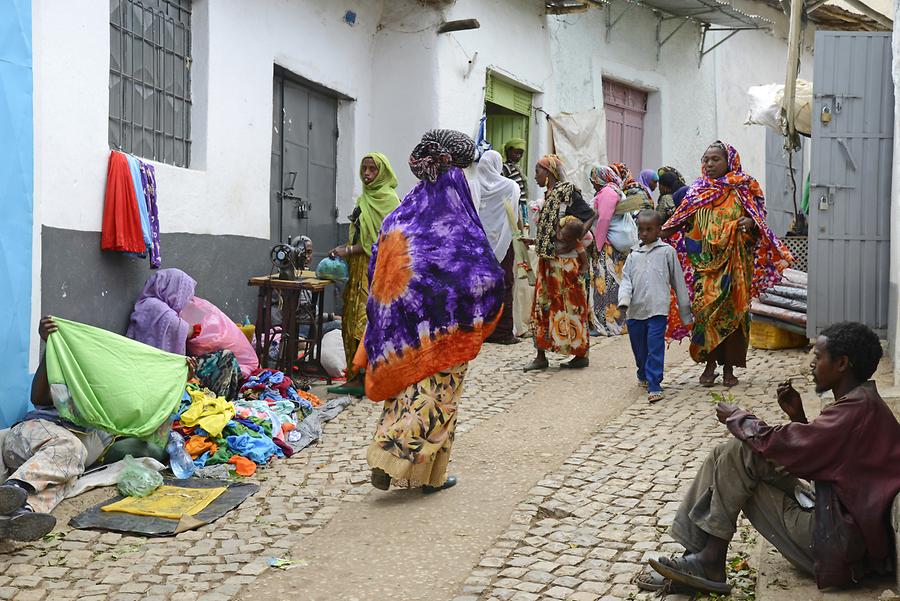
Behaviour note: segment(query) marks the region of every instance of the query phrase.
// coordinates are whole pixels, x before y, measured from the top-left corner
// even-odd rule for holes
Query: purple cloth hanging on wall
[[[157,193],[155,174],[155,169],[152,165],[140,160],[140,166],[141,180],[149,215],[151,235],[150,255],[151,269],[158,269],[161,265],[160,230],[158,216]]]

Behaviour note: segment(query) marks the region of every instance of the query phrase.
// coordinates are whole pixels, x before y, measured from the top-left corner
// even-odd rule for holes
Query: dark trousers
[[[665,336],[668,316],[654,316],[645,320],[627,319],[627,326],[631,344],[637,367],[637,376],[639,381],[648,381],[648,392],[658,392],[662,391],[661,383],[663,379],[665,350]]]
[[[488,339],[489,342],[514,338],[513,327],[513,294],[514,274],[513,270],[515,257],[512,244],[511,243],[504,258],[500,263],[504,273],[504,287],[503,312],[492,335]]]

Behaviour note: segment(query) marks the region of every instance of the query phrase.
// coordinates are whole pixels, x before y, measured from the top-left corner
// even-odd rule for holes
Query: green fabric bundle
[[[46,366],[54,404],[62,417],[82,426],[101,429],[111,433],[142,438],[150,437],[163,425],[178,407],[184,391],[188,374],[188,366],[184,356],[166,352],[99,328],[54,317],[59,330],[48,337],[46,352]]]

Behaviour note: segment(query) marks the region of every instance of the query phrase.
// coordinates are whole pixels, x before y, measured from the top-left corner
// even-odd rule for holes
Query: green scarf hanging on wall
[[[46,352],[47,373],[54,404],[62,417],[82,426],[101,429],[111,433],[142,438],[150,437],[172,414],[178,407],[184,391],[188,374],[188,367],[184,356],[166,352],[99,328],[54,317],[59,330],[48,337]]]

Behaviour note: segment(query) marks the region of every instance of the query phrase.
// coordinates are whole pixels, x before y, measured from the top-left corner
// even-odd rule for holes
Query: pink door
[[[647,100],[647,93],[614,81],[604,80],[603,86],[607,128],[607,153],[609,163],[623,162],[631,169],[635,177],[643,169],[642,158],[643,123]]]

